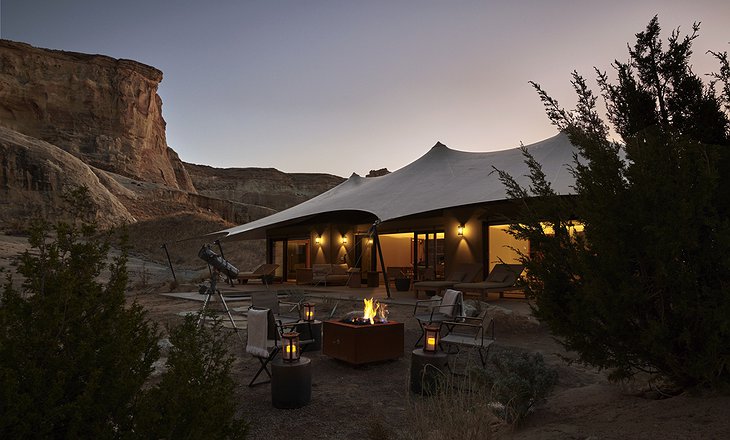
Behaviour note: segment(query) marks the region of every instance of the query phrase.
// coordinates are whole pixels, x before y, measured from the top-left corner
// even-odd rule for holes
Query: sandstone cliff
[[[278,170],[270,168],[231,168],[221,169],[208,166],[185,163],[194,185],[200,194],[216,198],[235,201],[240,203],[263,206],[279,211],[295,205],[322,193],[343,182],[343,178],[328,174],[284,173]]]
[[[156,91],[163,75],[161,71],[138,62],[101,56],[36,48],[26,44],[0,39],[0,125],[60,147],[89,164],[99,168],[142,180],[194,192],[194,187],[180,159],[166,144],[165,123],[161,113],[162,102]]]
[[[68,207],[63,200],[63,192],[81,186],[87,187],[92,200],[91,214],[103,228],[128,224],[133,249],[155,260],[167,261],[159,246],[165,242],[175,263],[193,266],[201,264],[197,253],[203,239],[186,239],[258,219],[294,205],[319,194],[342,182],[343,178],[325,174],[286,174],[274,169],[241,168],[221,169],[183,163],[175,152],[166,146],[164,121],[161,115],[161,101],[156,91],[163,74],[156,69],[133,61],[35,48],[25,44],[0,40],[0,226],[22,229],[31,217],[40,216],[50,219],[60,218]],[[237,244],[227,251],[242,268],[250,268],[264,260],[265,244],[262,240]]]
[[[100,226],[105,227],[134,222],[134,218],[120,201],[102,184],[92,168],[65,151],[55,146],[0,126],[0,222],[8,224],[22,225],[32,216],[57,219],[66,217],[68,206],[63,198],[65,192],[83,186],[87,188],[92,206],[88,214],[94,218]]]

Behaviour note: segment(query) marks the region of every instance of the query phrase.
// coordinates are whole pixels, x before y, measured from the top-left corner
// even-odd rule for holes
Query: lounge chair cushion
[[[458,302],[462,292],[455,290],[451,289],[447,289],[444,293],[441,303],[440,312],[447,317],[453,317],[455,311],[457,315],[460,311],[460,306],[452,307]]]

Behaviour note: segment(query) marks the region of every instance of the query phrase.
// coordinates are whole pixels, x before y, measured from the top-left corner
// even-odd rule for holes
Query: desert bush
[[[496,415],[508,423],[513,424],[518,424],[538,405],[545,401],[557,383],[558,376],[556,370],[545,365],[543,357],[540,353],[521,353],[510,350],[503,350],[491,355],[487,368],[475,368],[471,370],[472,377],[489,391],[490,406]]]
[[[148,322],[141,307],[137,305],[125,306],[124,290],[127,284],[125,253],[106,265],[110,244],[107,240],[98,241],[93,238],[94,228],[59,223],[55,228],[55,239],[49,239],[49,224],[37,223],[31,228],[29,239],[32,249],[21,256],[18,271],[24,278],[21,290],[14,288],[10,279],[4,286],[0,318],[0,438],[114,438],[116,433],[125,429],[129,416],[158,355],[156,327]],[[110,279],[104,284],[96,279],[108,267]]]
[[[558,196],[535,159],[524,149],[531,183],[524,187],[504,173],[500,173],[510,195],[525,208],[511,229],[517,237],[530,241],[530,255],[521,255],[528,271],[527,293],[535,299],[536,315],[567,348],[578,353],[580,362],[611,371],[610,379],[623,380],[642,372],[657,375],[680,387],[706,386],[720,388],[730,385],[730,350],[730,302],[728,296],[730,241],[730,191],[726,190],[730,175],[730,66],[726,53],[710,53],[719,61],[720,71],[707,82],[692,70],[690,59],[700,26],[696,23],[687,36],[673,30],[664,47],[658,20],[655,16],[629,49],[628,62],[613,62],[616,80],[612,81],[607,73],[596,70],[599,88],[607,109],[605,118],[586,79],[574,71],[571,80],[577,96],[576,110],[565,110],[538,85],[534,84],[553,124],[566,134],[578,150],[570,167],[575,178],[574,197]],[[572,229],[575,219],[584,224],[584,232],[576,235]],[[547,233],[540,222],[550,224],[552,233]]]
[[[446,374],[438,384],[435,392],[426,397],[412,395],[408,392],[409,399],[406,410],[405,424],[398,438],[409,440],[433,440],[448,439],[481,440],[494,438],[500,422],[493,413],[489,404],[489,389],[467,377]]]
[[[149,390],[152,365],[159,357],[157,326],[149,321],[142,307],[136,303],[126,305],[125,292],[128,280],[126,267],[127,255],[124,245],[119,256],[109,260],[110,235],[98,235],[94,224],[84,222],[82,216],[73,224],[37,222],[30,230],[29,239],[31,249],[20,256],[17,272],[24,278],[21,288],[15,287],[9,275],[0,297],[0,438],[48,439],[85,438],[105,439],[126,438],[160,438],[162,429],[175,433],[175,438],[202,438],[197,426],[189,426],[191,419],[220,438],[240,438],[244,428],[234,417],[234,403],[230,394],[230,361],[215,330],[197,333],[190,322],[171,330],[177,349],[168,361],[169,371],[162,376],[160,385]],[[155,426],[143,423],[152,409],[160,413]],[[190,412],[215,410],[215,416],[204,421]],[[73,193],[83,201],[83,190]],[[99,280],[103,273],[107,281]]]
[[[135,419],[134,431],[144,433],[146,438],[221,438],[235,439],[244,438],[247,424],[236,418],[234,393],[235,385],[230,375],[233,359],[226,349],[226,341],[219,320],[214,320],[211,329],[205,326],[198,328],[196,315],[188,315],[182,324],[170,330],[170,342],[172,346],[168,355],[167,368],[160,383],[145,393],[141,400]]]

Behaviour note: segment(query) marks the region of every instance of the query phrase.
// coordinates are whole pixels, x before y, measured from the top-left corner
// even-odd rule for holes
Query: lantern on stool
[[[304,310],[304,321],[310,322],[314,321],[315,311],[315,305],[310,303],[305,303],[303,304]]]
[[[423,351],[426,352],[434,353],[438,351],[439,344],[440,340],[440,326],[436,325],[429,324],[429,325],[424,326],[424,344]]]
[[[299,333],[295,332],[282,333],[282,360],[289,363],[298,362],[300,358],[300,348]]]

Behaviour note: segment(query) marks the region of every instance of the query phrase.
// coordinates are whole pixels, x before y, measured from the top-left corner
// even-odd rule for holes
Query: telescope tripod
[[[199,327],[204,323],[206,316],[206,309],[212,296],[217,293],[217,294],[223,305],[234,331],[243,345],[243,340],[236,325],[229,308],[221,292],[217,289],[216,284],[217,272],[211,272],[210,284],[204,293],[206,297],[199,315],[197,326]]]

